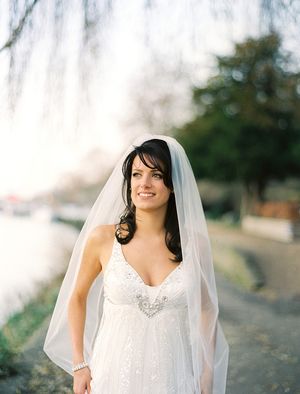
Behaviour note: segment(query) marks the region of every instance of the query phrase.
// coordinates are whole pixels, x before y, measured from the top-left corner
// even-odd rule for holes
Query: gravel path
[[[252,255],[266,278],[265,294],[275,298],[287,299],[291,298],[300,299],[300,241],[288,243],[266,239],[245,233],[238,228],[227,227],[217,222],[209,221],[208,226],[210,237],[216,241],[245,251]]]
[[[271,303],[259,295],[246,293],[234,287],[226,281],[220,275],[216,274],[220,311],[220,320],[230,348],[229,365],[226,394],[252,394],[260,393],[264,394],[271,393],[281,394],[283,393],[300,394],[300,313],[286,313],[275,303]]]

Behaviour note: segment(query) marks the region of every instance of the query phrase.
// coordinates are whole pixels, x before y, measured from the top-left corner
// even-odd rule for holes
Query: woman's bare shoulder
[[[91,239],[97,242],[97,244],[102,244],[113,239],[115,234],[115,226],[114,224],[110,224],[108,225],[99,225],[92,229],[89,235],[89,239]]]
[[[93,251],[98,257],[99,262],[103,270],[105,270],[106,264],[109,259],[115,235],[115,225],[99,225],[92,230],[89,236],[89,241],[91,241]]]

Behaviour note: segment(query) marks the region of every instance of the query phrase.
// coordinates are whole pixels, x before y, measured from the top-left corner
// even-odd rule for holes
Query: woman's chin
[[[165,207],[166,207],[167,203],[160,203],[156,202],[144,201],[143,202],[139,201],[140,202],[135,202],[134,204],[137,210],[144,211],[155,211],[160,210]]]

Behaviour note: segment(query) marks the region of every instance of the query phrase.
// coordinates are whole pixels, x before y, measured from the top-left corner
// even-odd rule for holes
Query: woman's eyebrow
[[[133,167],[133,170],[142,172],[144,171],[135,167]],[[151,169],[151,172],[158,171],[163,172],[157,168],[154,169]]]

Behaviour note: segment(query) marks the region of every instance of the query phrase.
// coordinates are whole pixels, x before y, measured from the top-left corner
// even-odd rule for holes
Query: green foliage
[[[57,296],[62,279],[60,275],[48,286],[42,289],[35,299],[28,303],[21,312],[14,314],[0,330],[0,377],[9,375],[15,372],[15,367],[14,365],[16,356],[26,341],[41,324],[48,315],[52,312]]]
[[[14,372],[14,370],[12,366],[15,355],[15,354],[11,348],[9,343],[7,339],[4,334],[0,331],[0,378],[8,375]]]
[[[176,136],[186,149],[197,177],[221,181],[241,181],[245,186],[254,185],[261,198],[266,185],[271,178],[282,180],[288,176],[300,176],[300,73],[291,70],[291,58],[282,51],[279,36],[272,34],[256,40],[250,39],[235,46],[235,53],[231,56],[217,57],[218,73],[208,81],[206,86],[192,89],[196,112],[194,120],[175,132]]]

